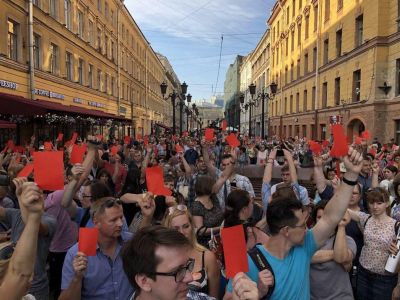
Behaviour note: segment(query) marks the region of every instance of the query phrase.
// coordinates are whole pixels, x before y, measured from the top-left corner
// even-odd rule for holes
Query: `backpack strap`
[[[398,235],[400,226],[400,222],[398,221],[396,221],[394,225],[395,232],[396,236]]]
[[[367,223],[370,219],[371,217],[371,215],[369,215],[365,221],[364,224],[364,230],[365,230]]]
[[[248,253],[251,258],[258,269],[260,271],[262,271],[266,269],[270,271],[271,272],[274,279],[275,280],[275,275],[273,270],[271,266],[265,257],[257,246],[257,245],[261,245],[260,244],[256,244],[253,248],[248,251]],[[267,295],[261,298],[261,300],[265,300],[270,299],[275,287],[275,281],[273,285],[269,287]]]

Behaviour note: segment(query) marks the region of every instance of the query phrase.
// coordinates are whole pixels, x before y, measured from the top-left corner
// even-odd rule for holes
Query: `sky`
[[[193,97],[194,102],[204,99],[209,100],[212,95],[223,95],[225,75],[230,64],[234,62],[236,55],[247,55],[254,49],[267,28],[266,23],[275,0],[199,0],[195,1],[173,0],[124,0],[126,6],[153,49],[167,57],[180,81],[188,84],[188,91]],[[221,48],[221,35],[223,35],[223,40]]]

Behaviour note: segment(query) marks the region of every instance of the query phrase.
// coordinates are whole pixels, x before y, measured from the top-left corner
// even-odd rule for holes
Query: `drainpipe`
[[[148,47],[146,47],[145,54],[145,110],[146,118],[150,118],[147,116],[149,116],[148,111],[149,113],[148,106],[148,71]]]
[[[120,114],[121,91],[121,72],[120,68],[121,66],[120,61],[121,57],[120,52],[120,24],[119,20],[120,12],[120,5],[118,5],[117,12],[117,84],[118,88],[117,99],[117,116],[121,115]]]
[[[316,53],[317,57],[316,61],[315,80],[316,85],[315,86],[315,103],[314,110],[315,114],[314,119],[314,124],[316,136],[312,137],[315,139],[318,139],[318,122],[319,124],[318,117],[318,106],[319,77],[319,56],[320,44],[319,46],[320,41],[320,37],[321,33],[320,28],[321,20],[321,3],[318,3],[318,8],[317,29],[317,43],[316,47],[317,49]]]
[[[29,80],[30,94],[30,98],[35,101],[35,84],[34,63],[34,45],[33,24],[33,0],[29,0],[28,5],[28,29],[29,45],[28,50],[29,48]]]

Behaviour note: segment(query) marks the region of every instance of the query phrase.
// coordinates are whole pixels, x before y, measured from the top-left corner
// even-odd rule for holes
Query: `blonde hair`
[[[185,215],[186,215],[192,228],[191,231],[190,237],[188,239],[190,243],[191,246],[195,249],[199,251],[203,251],[207,250],[207,249],[198,243],[197,240],[194,224],[192,215],[191,214],[188,210],[183,211],[178,209],[175,205],[173,208],[175,208],[173,212],[169,214],[167,210],[167,214],[164,219],[163,226],[168,228],[172,228],[171,224],[173,219],[178,216]]]

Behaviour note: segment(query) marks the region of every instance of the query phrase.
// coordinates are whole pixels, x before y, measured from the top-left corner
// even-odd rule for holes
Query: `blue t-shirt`
[[[273,300],[279,300],[283,299],[288,300],[310,300],[310,287],[309,272],[311,259],[317,249],[317,247],[312,230],[308,230],[305,237],[303,245],[296,246],[292,248],[284,259],[279,259],[269,254],[265,248],[261,245],[257,245],[273,269],[275,277],[275,286],[274,291],[270,299]],[[260,272],[248,254],[249,270],[247,274],[254,282],[258,282],[258,273]],[[232,280],[230,280],[228,286],[228,291],[232,293]]]

